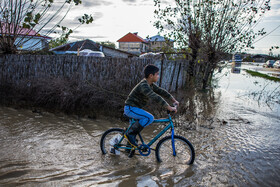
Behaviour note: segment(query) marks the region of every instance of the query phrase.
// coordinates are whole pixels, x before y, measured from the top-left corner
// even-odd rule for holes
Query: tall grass
[[[280,78],[274,77],[268,76],[270,75],[263,74],[258,72],[245,69],[246,72],[251,75],[256,77],[260,77],[270,80],[278,82],[280,82]]]

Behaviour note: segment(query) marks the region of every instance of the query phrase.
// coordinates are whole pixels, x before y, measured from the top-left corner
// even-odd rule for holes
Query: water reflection
[[[176,116],[175,120],[176,124],[180,125],[180,128],[184,128],[186,130],[194,130],[198,127],[213,128],[213,124],[216,119],[215,118],[217,110],[218,106],[219,108],[219,103],[220,93],[215,92],[213,91],[215,90],[211,89],[205,91],[193,89],[189,89],[189,90],[184,91],[176,95],[176,98],[180,98],[179,99],[182,104],[180,107],[179,112],[180,116]]]
[[[241,62],[232,62],[232,66],[231,71],[233,73],[239,74],[241,71]]]

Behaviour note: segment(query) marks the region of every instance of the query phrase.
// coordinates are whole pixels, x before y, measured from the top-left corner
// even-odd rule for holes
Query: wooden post
[[[176,69],[177,62],[175,61],[174,67],[173,70],[171,77],[171,79],[168,90],[171,91],[173,91],[171,89],[174,77]]]
[[[179,65],[179,69],[178,70],[176,84],[175,90],[177,93],[178,85],[179,77],[181,69],[182,62],[180,62]]]
[[[159,85],[161,88],[163,74],[163,70],[164,58],[164,53],[160,53],[162,54],[161,59],[161,65],[160,76],[160,80]]]

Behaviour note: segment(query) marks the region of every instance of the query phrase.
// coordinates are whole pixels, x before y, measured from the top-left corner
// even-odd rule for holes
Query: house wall
[[[46,46],[46,42],[44,38],[36,38],[36,37],[29,39],[31,38],[25,37],[24,38],[19,36],[16,40],[15,43],[17,46],[18,44],[18,50],[40,50],[45,48]]]
[[[148,44],[143,43],[139,42],[119,42],[119,49],[125,51],[136,54],[140,54],[148,51]]]
[[[254,61],[257,62],[261,62],[261,63],[265,62],[265,58],[254,58]]]

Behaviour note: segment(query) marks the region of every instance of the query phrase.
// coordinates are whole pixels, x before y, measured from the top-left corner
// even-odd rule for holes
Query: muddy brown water
[[[275,93],[279,93],[279,83],[265,80],[261,78],[253,78],[241,70],[239,74],[230,73],[230,69],[226,69],[216,76],[219,80],[219,85],[214,92],[216,107],[212,117],[215,119],[210,128],[206,120],[200,120],[195,129],[188,130],[180,126],[176,128],[176,133],[184,136],[192,142],[196,151],[196,160],[192,166],[181,166],[165,164],[158,164],[155,159],[154,153],[147,157],[136,156],[130,159],[120,160],[118,156],[104,157],[101,153],[99,146],[99,141],[103,132],[112,127],[125,127],[126,123],[111,119],[102,119],[92,120],[84,118],[79,119],[61,114],[41,113],[34,113],[30,110],[16,109],[0,106],[0,186],[130,186],[280,186],[280,109],[279,98],[273,97]],[[143,130],[144,139],[149,139],[160,130],[160,126],[152,125]],[[203,118],[201,113],[197,118]],[[184,120],[183,116],[178,120]]]

